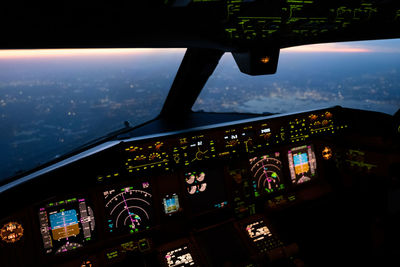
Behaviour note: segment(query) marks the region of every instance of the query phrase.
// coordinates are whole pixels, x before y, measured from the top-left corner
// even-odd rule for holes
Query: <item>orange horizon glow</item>
[[[167,53],[168,52],[182,52],[185,48],[120,48],[116,49],[100,48],[102,49],[95,48],[93,49],[29,49],[7,50],[0,50],[0,60],[5,59],[16,59],[51,58],[60,58],[83,57],[119,56],[142,54]],[[368,53],[375,52],[377,50],[360,46],[356,47],[345,43],[328,43],[324,44],[316,44],[299,46],[282,49],[282,52],[291,53]]]
[[[306,45],[294,47],[286,48],[282,50],[286,52],[299,53],[368,53],[375,52],[374,50],[366,48],[360,47],[354,47],[350,45],[340,44],[314,44],[310,45]]]
[[[94,48],[96,49],[31,49],[9,50],[0,50],[0,59],[13,59],[44,58],[69,57],[84,56],[107,56],[114,55],[118,56],[125,55],[144,54],[149,53],[158,53],[175,52],[183,50],[181,49],[169,49],[140,48],[134,48],[104,49],[100,49]]]

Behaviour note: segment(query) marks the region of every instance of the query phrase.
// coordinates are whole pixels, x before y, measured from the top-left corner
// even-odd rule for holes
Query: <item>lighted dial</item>
[[[139,185],[123,188],[119,190],[112,190],[104,192],[104,197],[106,202],[105,206],[107,211],[108,221],[108,227],[110,232],[118,231],[121,232],[129,232],[133,233],[141,230],[148,229],[152,219],[152,195],[149,187],[149,183],[144,182]]]
[[[208,150],[204,150],[200,149],[200,146],[199,148],[198,146],[197,151],[195,154],[195,158],[191,160],[193,161],[192,162],[197,160],[200,161],[204,159],[210,158],[208,156]]]
[[[267,155],[250,159],[251,171],[253,175],[258,191],[266,191],[269,193],[281,188],[281,170],[282,164],[279,158],[279,153],[276,153],[275,157]]]
[[[194,180],[195,182],[196,176],[193,174],[191,174],[185,178],[187,184],[193,184]]]
[[[24,230],[21,224],[20,224],[16,222],[10,222],[8,223],[3,225],[3,226],[0,231],[0,235],[2,240],[8,243],[14,243],[21,239],[23,235]]]
[[[158,153],[151,153],[149,156],[149,160],[152,161],[152,160],[161,159],[161,155]]]
[[[196,172],[195,171],[191,172],[185,173],[185,179],[187,192],[191,195],[203,192],[207,189],[207,184],[205,180],[206,178],[206,173],[204,172]]]

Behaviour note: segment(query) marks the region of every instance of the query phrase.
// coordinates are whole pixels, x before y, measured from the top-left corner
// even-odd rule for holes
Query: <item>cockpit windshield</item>
[[[185,49],[79,49],[77,50],[0,50],[0,181],[23,171],[29,170],[71,151],[88,142],[124,127],[124,122],[128,121],[131,127],[155,118],[159,114],[184,54]]]
[[[210,78],[193,107],[193,111],[219,112],[280,113],[295,112],[338,105],[346,107],[383,112],[393,114],[400,108],[400,39],[371,41],[323,44],[295,47],[281,50],[278,68],[276,75],[258,76],[250,76],[240,72],[231,54],[224,55],[214,73]]]

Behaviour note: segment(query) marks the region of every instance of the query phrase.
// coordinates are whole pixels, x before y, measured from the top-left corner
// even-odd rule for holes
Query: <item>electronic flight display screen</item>
[[[282,163],[280,159],[280,152],[274,152],[276,153],[267,154],[257,157],[253,157],[249,159],[250,166],[250,170],[252,177],[253,187],[255,190],[255,195],[256,197],[262,194],[268,194],[283,190],[285,186],[282,180]]]
[[[288,159],[291,178],[292,183],[296,185],[297,184],[301,184],[312,180],[317,177],[316,168],[316,160],[313,145],[303,145],[305,146],[295,147],[288,151]]]
[[[228,204],[227,199],[225,193],[224,178],[222,169],[211,169],[205,168],[198,170],[190,170],[185,173],[185,185],[189,203],[191,207],[191,211],[195,213],[209,211],[218,208],[223,208]]]
[[[178,195],[174,193],[175,194],[170,195],[166,195],[163,199],[164,213],[168,215],[170,215],[179,211],[180,209],[179,199]]]
[[[260,219],[253,222],[247,225],[245,229],[249,238],[257,251],[261,254],[279,247],[284,244],[275,236],[271,232],[264,220]]]
[[[166,266],[171,267],[180,267],[193,266],[197,266],[193,258],[188,245],[183,245],[175,249],[165,252],[164,255]]]
[[[39,209],[39,214],[40,228],[44,249],[46,254],[57,254],[62,253],[82,247],[93,239],[93,234],[95,226],[95,222],[92,209],[86,204],[86,200],[83,198],[72,198],[70,199],[49,203]]]
[[[107,228],[110,233],[135,233],[144,230],[149,229],[152,222],[153,214],[152,194],[151,187],[148,181],[138,181],[140,182],[131,183],[129,186],[114,188],[103,192],[106,212]]]
[[[246,227],[246,231],[248,235],[248,236],[253,242],[257,242],[266,238],[267,237],[271,237],[272,235],[269,229],[266,225],[263,220],[258,220],[260,221],[257,221],[247,225]]]

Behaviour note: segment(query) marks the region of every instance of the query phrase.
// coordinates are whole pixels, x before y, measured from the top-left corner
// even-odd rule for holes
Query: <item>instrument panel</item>
[[[206,129],[195,129],[145,138],[135,138],[126,140],[100,153],[79,167],[90,169],[84,177],[80,177],[73,167],[67,167],[66,176],[76,175],[76,180],[85,179],[86,187],[79,188],[73,185],[66,185],[62,194],[53,195],[47,200],[32,205],[26,212],[33,214],[31,223],[22,216],[10,217],[1,221],[1,244],[9,249],[16,248],[23,242],[22,250],[31,243],[36,247],[35,261],[45,265],[56,265],[65,261],[98,263],[102,266],[122,262],[132,254],[153,258],[152,253],[164,253],[165,266],[194,266],[200,255],[193,256],[190,250],[191,242],[168,247],[168,251],[159,249],[181,235],[189,236],[197,229],[207,229],[222,222],[247,218],[266,210],[274,212],[315,199],[332,190],[329,180],[331,161],[336,157],[335,138],[345,133],[349,126],[339,107],[288,116],[240,122],[234,125],[223,125]],[[273,235],[264,220],[255,220],[245,225],[240,231],[255,244],[264,244],[264,240],[274,240],[274,248],[284,245],[279,239],[272,239]],[[258,251],[264,251],[264,245],[257,245]],[[29,237],[25,237],[26,231],[30,232]],[[73,192],[68,188],[77,188]]]

